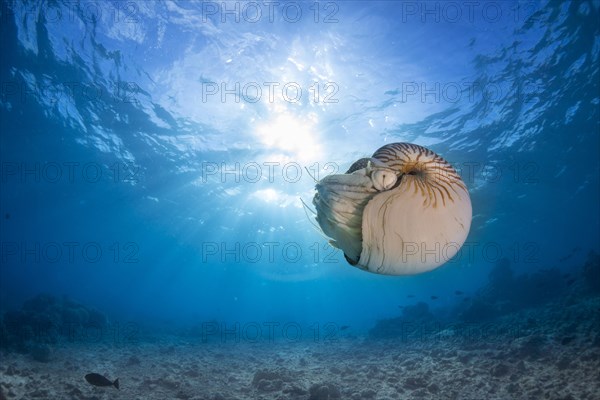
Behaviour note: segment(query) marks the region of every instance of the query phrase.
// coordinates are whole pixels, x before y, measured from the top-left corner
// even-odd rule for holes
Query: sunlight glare
[[[300,119],[293,116],[288,113],[285,113],[276,117],[271,121],[257,127],[256,133],[263,144],[272,149],[276,149],[287,153],[298,162],[306,162],[318,159],[320,152],[320,147],[316,139],[314,132],[314,127],[317,119],[315,115],[309,115],[308,117]]]

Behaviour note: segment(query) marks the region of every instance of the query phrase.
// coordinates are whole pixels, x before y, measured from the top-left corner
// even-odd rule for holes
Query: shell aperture
[[[411,143],[392,143],[378,149],[371,158],[357,160],[346,174],[329,175],[317,183],[313,203],[316,209],[316,219],[324,234],[331,238],[330,244],[341,249],[350,264],[374,273],[393,275],[408,275],[429,271],[445,263],[459,251],[469,232],[472,215],[470,196],[464,183],[452,166],[441,157],[428,149]]]

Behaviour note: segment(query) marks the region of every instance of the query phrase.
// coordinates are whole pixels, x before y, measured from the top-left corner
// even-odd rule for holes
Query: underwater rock
[[[435,333],[439,330],[434,316],[430,311],[427,303],[421,302],[414,305],[407,306],[403,309],[401,317],[378,320],[373,328],[369,332],[369,336],[373,338],[383,338],[402,337],[403,339],[419,337],[425,334],[429,335]]]
[[[196,378],[200,377],[200,373],[195,369],[191,368],[182,373],[187,377],[192,378]]]
[[[30,347],[30,354],[35,361],[46,363],[50,361],[51,359],[51,351],[49,346],[42,344],[36,344]]]
[[[596,334],[593,339],[591,345],[594,347],[600,347],[600,334]]]
[[[467,307],[465,310],[460,313],[460,319],[465,322],[482,322],[491,320],[495,318],[499,315],[495,307],[490,304],[480,297],[476,297]]]
[[[568,336],[564,336],[560,341],[561,345],[565,346],[568,345],[576,339],[576,336],[570,335]]]
[[[434,383],[431,383],[427,388],[427,389],[431,394],[435,394],[439,393],[440,389],[438,385]]]
[[[73,332],[78,328],[93,327],[99,329],[105,328],[108,324],[106,317],[98,311],[84,306],[66,298],[59,298],[49,295],[41,294],[25,302],[19,311],[6,311],[3,317],[3,338],[1,345],[8,348],[22,348],[27,347],[27,342],[32,341],[48,344],[57,343],[61,337],[72,339]]]
[[[6,376],[12,376],[19,375],[19,371],[12,365],[10,365],[7,369],[5,373]]]
[[[529,307],[543,304],[554,298],[559,297],[565,289],[561,273],[557,268],[543,269],[531,275],[519,275],[515,281],[515,289],[513,289],[514,297],[513,299],[519,308],[525,307]]]
[[[309,389],[309,393],[310,395],[309,400],[332,400],[341,398],[341,393],[339,389],[334,385],[330,383],[321,383],[312,385]]]
[[[44,294],[39,294],[33,298],[25,301],[23,304],[22,309],[23,311],[27,311],[38,314],[43,314],[54,308],[58,305],[58,299],[52,295]]]
[[[408,377],[404,382],[404,388],[405,388],[409,390],[414,390],[422,388],[426,388],[428,386],[428,382],[423,378],[419,377]]]
[[[175,390],[179,388],[180,384],[181,383],[175,380],[165,378],[161,378],[156,381],[158,385],[168,390]]]
[[[493,321],[503,316],[528,308],[537,307],[553,300],[561,298],[569,286],[565,284],[564,277],[557,268],[543,269],[531,274],[514,275],[508,259],[500,259],[489,273],[487,282],[482,288],[478,290],[470,301],[461,303],[454,309],[460,321],[472,323]],[[534,328],[535,323],[532,319],[527,319],[527,327]]]
[[[0,315],[0,349],[5,348],[7,347],[8,333],[5,326],[3,316]]]
[[[508,365],[503,363],[499,363],[492,369],[491,374],[492,376],[497,378],[505,376],[510,372],[510,369]]]
[[[192,394],[184,392],[185,391],[179,391],[175,396],[176,399],[187,400],[192,398],[193,396]]]
[[[278,391],[283,388],[284,381],[288,381],[286,374],[279,371],[265,370],[260,370],[255,373],[252,381],[252,385],[260,392],[269,392]]]
[[[12,347],[24,348],[24,342],[33,338],[34,332],[27,314],[21,311],[7,311],[4,315],[3,319],[6,333],[6,339],[2,344],[6,347]]]
[[[88,308],[65,297],[61,298],[45,294],[40,294],[24,302],[20,310],[5,311],[0,328],[0,348],[25,354],[29,353],[33,359],[42,362],[49,362],[51,354],[49,345],[54,345],[62,339],[72,341],[77,333],[88,327],[93,327],[99,330],[106,328],[108,322],[105,316],[98,311]]]
[[[583,276],[586,283],[589,288],[594,292],[600,292],[600,255],[594,251],[590,251],[588,255],[587,259],[583,267]]]
[[[517,394],[521,392],[521,389],[519,385],[515,383],[512,383],[507,386],[507,392],[516,397],[516,393]]]
[[[514,275],[508,259],[504,258],[497,262],[495,266],[489,274],[487,285],[483,288],[483,297],[491,303],[499,303],[506,302],[503,307],[497,307],[500,314],[505,314],[513,311],[519,308],[537,305],[559,296],[564,289],[564,284],[561,273],[558,269],[554,268],[550,269],[543,269],[531,275]]]
[[[560,370],[565,370],[571,367],[572,361],[572,359],[571,358],[567,356],[564,356],[560,358],[556,365],[559,371]]]
[[[530,360],[536,360],[540,358],[543,354],[543,348],[546,342],[545,336],[537,335],[533,335],[531,336],[522,338],[517,341],[518,345],[518,352],[519,358]]]
[[[375,390],[369,389],[365,389],[360,392],[360,399],[373,399],[376,397],[377,393]]]
[[[510,264],[510,260],[507,258],[501,258],[493,267],[488,276],[488,290],[490,294],[500,298],[504,297],[511,292],[505,289],[512,287],[514,280],[514,274]]]
[[[132,366],[141,364],[141,360],[137,357],[134,355],[132,356],[130,356],[126,362],[125,366]]]
[[[406,306],[403,310],[402,317],[406,320],[412,321],[416,321],[433,320],[433,316],[429,310],[428,303],[420,302],[414,305]]]
[[[265,379],[258,381],[255,385],[255,386],[259,392],[269,392],[278,391],[282,389],[283,387],[283,381],[278,379],[270,380],[266,380]]]
[[[285,388],[283,389],[283,393],[284,393],[291,396],[303,396],[307,394],[307,391],[304,389],[295,385],[290,386],[292,387]]]

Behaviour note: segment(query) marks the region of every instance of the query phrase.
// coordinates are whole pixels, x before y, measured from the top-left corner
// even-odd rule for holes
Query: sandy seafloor
[[[468,325],[465,329],[451,328],[425,333],[417,326],[410,326],[405,336],[391,339],[375,339],[350,333],[335,340],[312,340],[294,341],[278,339],[253,343],[228,339],[203,342],[200,337],[167,334],[125,345],[112,343],[67,343],[54,346],[50,362],[33,361],[30,356],[13,352],[2,354],[0,373],[2,399],[177,399],[213,400],[236,399],[528,399],[600,399],[600,298],[594,297],[572,305],[558,302],[508,315],[493,323]],[[120,380],[121,389],[92,387],[83,378],[88,372],[98,372]]]

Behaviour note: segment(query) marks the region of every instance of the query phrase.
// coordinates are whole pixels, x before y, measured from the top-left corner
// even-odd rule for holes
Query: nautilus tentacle
[[[362,251],[362,214],[364,208],[373,195],[377,192],[373,187],[371,180],[365,173],[365,169],[360,169],[351,174],[329,175],[316,184],[317,192],[313,200],[317,213],[317,222],[325,234],[333,239],[329,242],[335,247],[342,249],[349,260],[358,260]]]
[[[409,143],[393,143],[385,146],[376,151],[371,158],[360,159],[352,165],[346,174],[330,175],[318,182],[313,202],[317,213],[317,221],[324,233],[333,240],[329,242],[343,251],[349,263],[371,272],[395,275],[414,274],[431,270],[443,264],[455,255],[463,244],[469,232],[472,214],[471,202],[468,191],[461,178],[450,164],[429,149]]]

